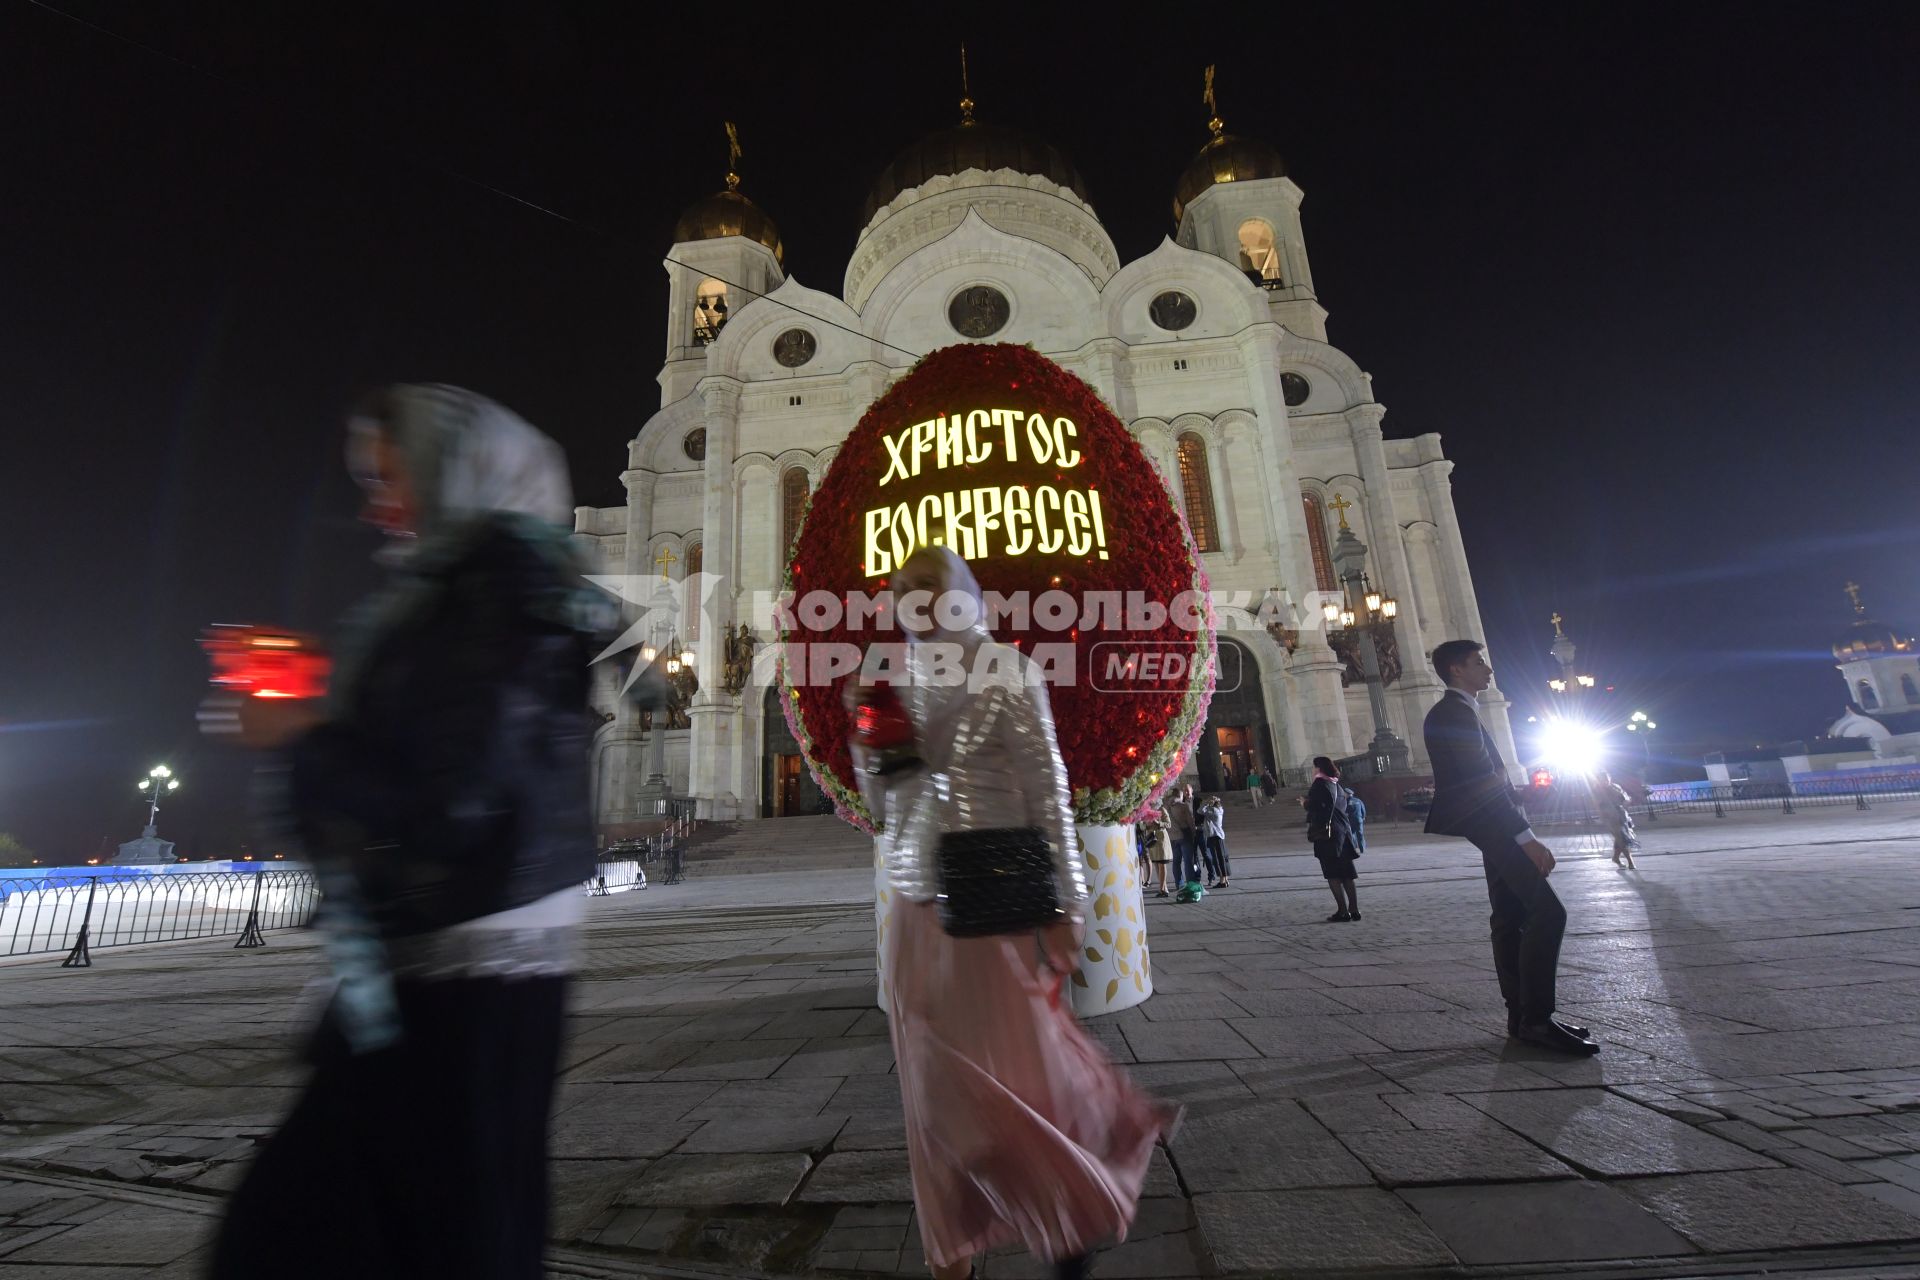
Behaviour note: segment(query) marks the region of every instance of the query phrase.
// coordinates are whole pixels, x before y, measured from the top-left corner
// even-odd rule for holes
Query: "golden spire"
[[[1849,597],[1857,615],[1864,616],[1866,609],[1861,597],[1861,589],[1857,583],[1848,580],[1843,589]]]
[[[1338,518],[1340,530],[1348,530],[1350,527],[1348,523],[1346,512],[1354,505],[1341,494],[1336,492],[1333,500],[1327,503],[1328,507],[1336,511]]]
[[[1555,628],[1556,638],[1564,638],[1564,633],[1562,629],[1563,617],[1556,611],[1552,616],[1550,620]]]
[[[1212,142],[1217,144],[1223,141],[1224,122],[1219,118],[1214,84],[1216,67],[1213,63],[1206,67],[1203,101],[1207,108],[1210,116],[1208,127],[1212,135]]]
[[[963,42],[960,48],[963,96],[959,104],[962,116],[961,127],[968,127],[974,125],[973,112],[976,104],[970,95],[970,85],[966,47]]]
[[[725,127],[729,150],[728,171],[726,175],[726,186],[729,191],[737,191],[741,181],[738,169],[742,154],[737,127],[733,121],[725,121]]]

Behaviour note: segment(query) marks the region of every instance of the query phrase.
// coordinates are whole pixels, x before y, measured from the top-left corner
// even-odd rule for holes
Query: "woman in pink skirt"
[[[1143,1094],[1078,1026],[1063,988],[1078,958],[1087,888],[1046,689],[1019,651],[987,637],[977,582],[963,560],[946,548],[925,548],[911,557],[893,581],[897,613],[907,634],[907,684],[898,691],[914,726],[921,767],[883,777],[867,773],[864,748],[854,748],[867,803],[882,823],[881,853],[893,894],[884,940],[891,1029],[902,1093],[914,1195],[925,1255],[937,1280],[959,1280],[987,1250],[1019,1241],[1064,1277],[1081,1277],[1094,1247],[1123,1238],[1132,1220],[1154,1145],[1177,1122],[1179,1109]],[[1053,845],[1056,889],[1067,919],[1033,933],[957,939],[943,931],[938,913],[936,845],[944,832],[1038,826]]]

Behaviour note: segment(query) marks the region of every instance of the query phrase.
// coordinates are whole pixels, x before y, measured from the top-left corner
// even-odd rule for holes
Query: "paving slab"
[[[1337,1139],[1295,1103],[1282,1101],[1258,1103],[1187,1118],[1170,1147],[1172,1159],[1188,1189],[1193,1192],[1234,1191],[1372,1185],[1372,1175]]]
[[[821,1159],[799,1197],[803,1202],[871,1204],[912,1202],[912,1188],[907,1156],[905,1150],[888,1151],[835,1152]]]
[[[1797,1169],[1769,1169],[1638,1179],[1618,1184],[1621,1192],[1642,1204],[1668,1224],[1706,1250],[1724,1251],[1814,1247],[1890,1241],[1920,1241],[1920,1217]]]
[[[1428,1184],[1524,1181],[1578,1177],[1575,1171],[1536,1145],[1502,1127],[1490,1124],[1477,1128],[1360,1132],[1342,1134],[1344,1145],[1370,1169],[1380,1185],[1391,1188]]]
[[[1612,1187],[1586,1182],[1541,1183],[1412,1188],[1399,1193],[1422,1220],[1465,1264],[1484,1265],[1595,1261],[1695,1253],[1694,1246],[1639,1204]]]
[[[1226,1192],[1196,1196],[1195,1208],[1203,1238],[1221,1272],[1287,1276],[1317,1270],[1359,1271],[1369,1269],[1445,1266],[1454,1262],[1454,1255],[1408,1206],[1388,1192],[1373,1188],[1285,1192]]]
[[[214,1224],[205,1217],[136,1204],[115,1204],[111,1211],[35,1243],[6,1253],[6,1266],[16,1263],[51,1262],[149,1267],[169,1263],[205,1244]]]
[[[728,1206],[785,1204],[813,1164],[807,1154],[790,1154],[672,1155],[653,1162],[643,1175],[617,1193],[616,1203],[646,1206]]]
[[[1616,1176],[1775,1167],[1777,1162],[1609,1092],[1592,1089],[1569,1089],[1560,1091],[1465,1095],[1463,1100],[1583,1170],[1606,1176]]]
[[[827,1149],[846,1125],[848,1117],[844,1115],[785,1117],[770,1113],[746,1115],[732,1119],[715,1119],[703,1123],[675,1149],[681,1154],[723,1154],[801,1152],[819,1153]]]

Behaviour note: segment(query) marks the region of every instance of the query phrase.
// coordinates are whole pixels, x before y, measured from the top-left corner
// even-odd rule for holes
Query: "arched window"
[[[695,543],[688,547],[685,554],[683,588],[684,592],[685,639],[690,642],[697,642],[701,632],[701,620],[702,604],[699,579],[703,568],[703,544]]]
[[[1219,551],[1220,546],[1206,443],[1197,433],[1189,432],[1179,438],[1177,449],[1179,470],[1188,523],[1199,550],[1203,552]]]
[[[1249,219],[1241,224],[1238,233],[1241,269],[1256,283],[1269,288],[1283,288],[1284,282],[1278,245],[1272,227],[1262,219]]]
[[[1862,678],[1858,683],[1858,703],[1865,710],[1878,709],[1879,701],[1876,692],[1868,680]]]
[[[1316,589],[1323,592],[1337,591],[1339,587],[1334,571],[1328,541],[1325,515],[1319,495],[1311,491],[1303,491],[1304,516],[1313,565]]]
[[[781,478],[781,557],[783,568],[792,554],[793,544],[803,517],[809,493],[808,475],[803,467],[796,466],[786,469]]]
[[[696,288],[692,333],[694,344],[704,346],[716,340],[728,317],[727,289],[723,283],[713,279],[705,279]]]
[[[1916,683],[1912,674],[1902,674],[1901,679],[1901,688],[1904,699],[1911,705],[1920,703],[1920,687],[1916,687]]]

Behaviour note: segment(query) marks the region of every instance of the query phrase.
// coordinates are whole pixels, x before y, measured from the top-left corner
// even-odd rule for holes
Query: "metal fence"
[[[305,869],[253,872],[166,873],[130,876],[58,876],[39,879],[0,879],[0,939],[9,955],[67,951],[69,965],[86,965],[91,949],[115,945],[240,935],[236,946],[263,946],[262,931],[305,926],[311,920],[319,897],[313,874]]]
[[[1769,811],[1790,815],[1806,809],[1839,808],[1867,810],[1884,803],[1920,799],[1920,784],[1910,779],[1862,779],[1842,783],[1838,780],[1741,782],[1725,784],[1689,784],[1684,788],[1674,787],[1631,802],[1630,809],[1637,822],[1658,822],[1662,817],[1707,814],[1722,818],[1737,812]],[[1536,828],[1604,826],[1602,814],[1590,794],[1583,791],[1563,795],[1522,793],[1528,819]]]
[[[1812,782],[1761,782],[1718,784],[1705,788],[1694,788],[1683,796],[1651,798],[1633,805],[1635,814],[1655,820],[1668,814],[1709,813],[1724,817],[1728,812],[1770,810],[1790,814],[1804,808],[1844,808],[1869,809],[1876,803],[1920,798],[1920,785],[1909,779],[1864,779],[1854,782],[1824,779]]]

